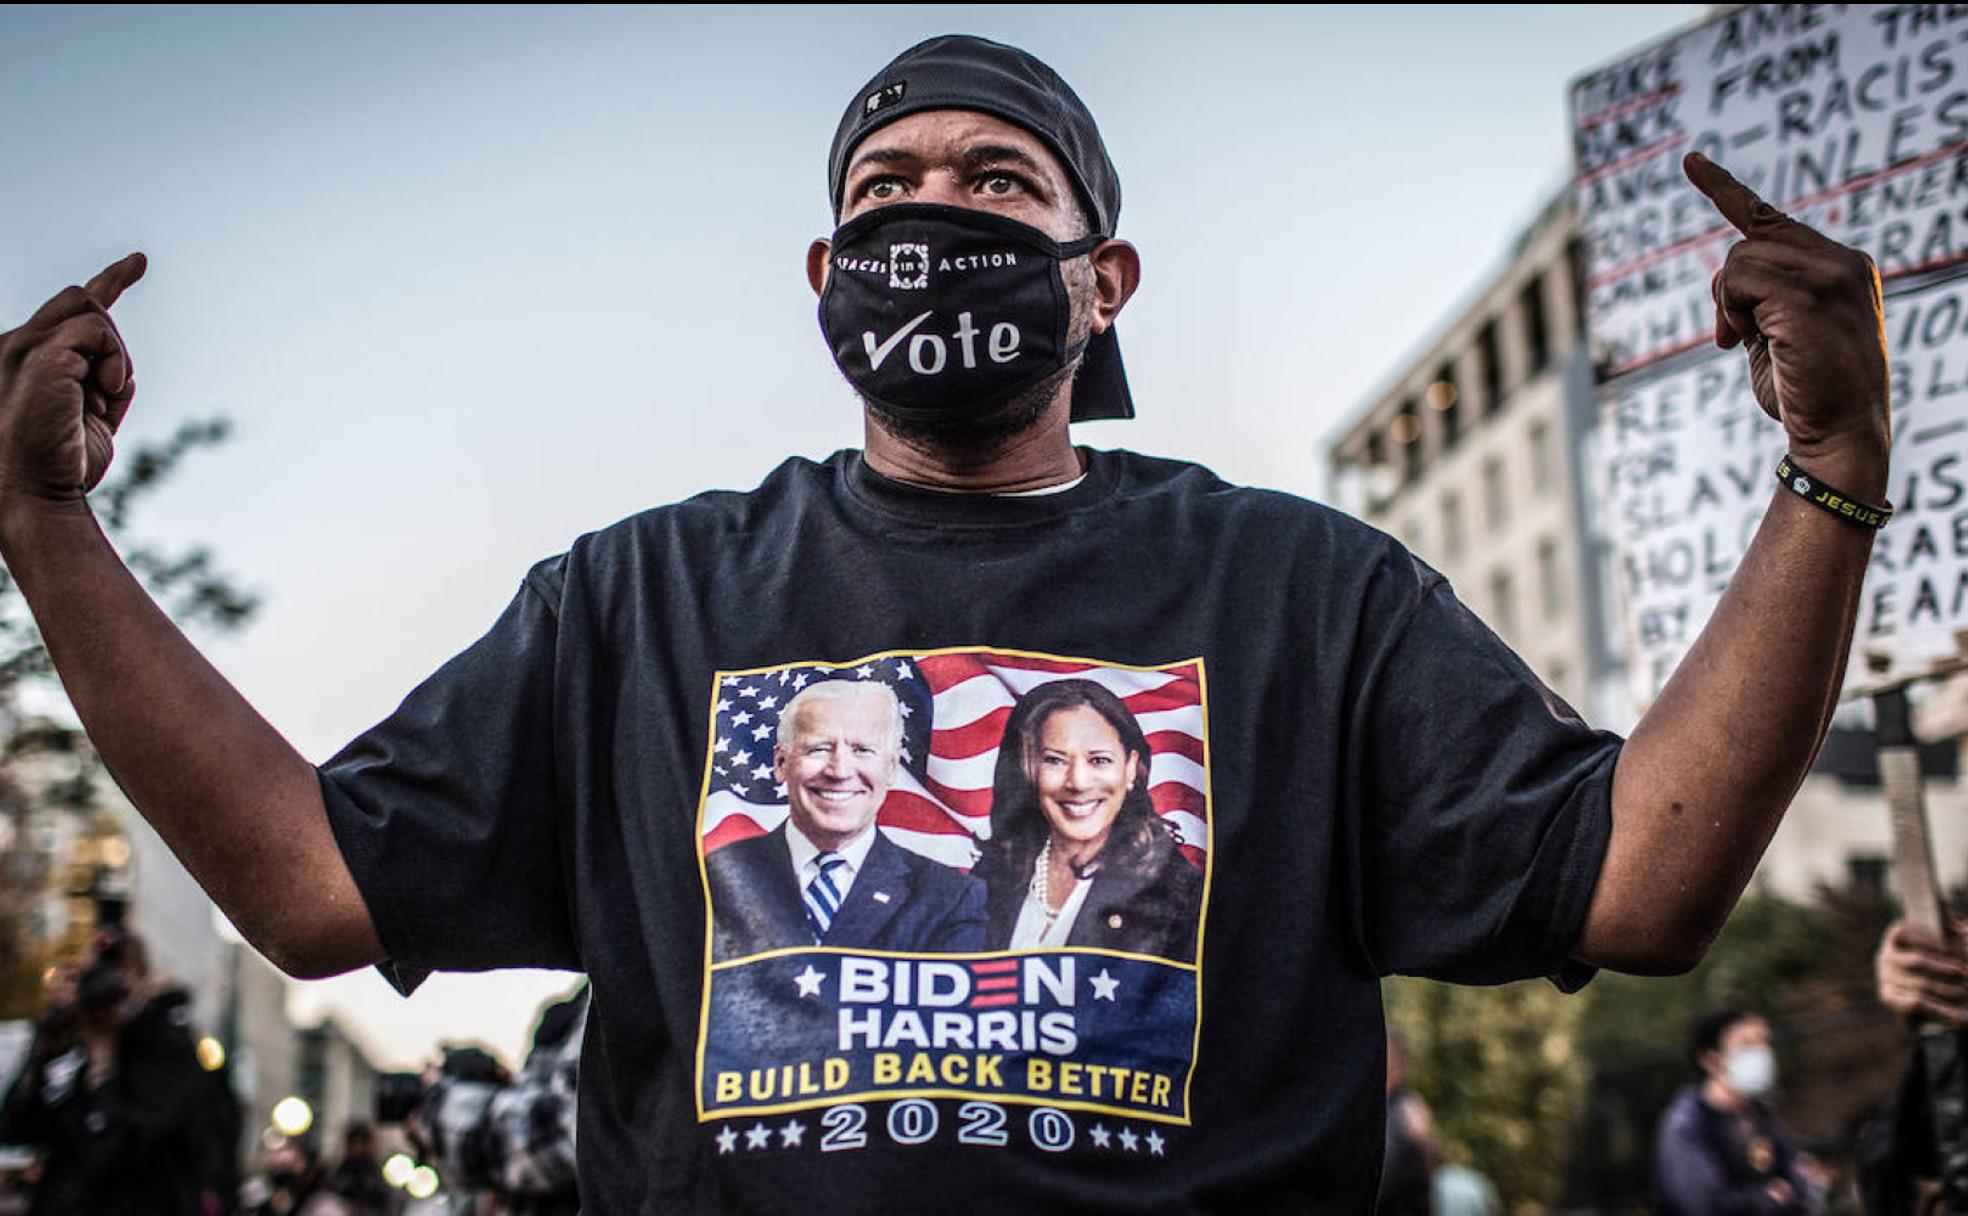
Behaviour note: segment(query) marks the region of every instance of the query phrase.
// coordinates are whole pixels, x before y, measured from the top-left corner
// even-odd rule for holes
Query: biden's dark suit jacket
[[[875,842],[821,945],[915,952],[972,952],[984,949],[985,889],[980,880],[894,844],[876,828]],[[787,824],[771,832],[720,848],[706,860],[714,928],[713,957],[717,962],[777,949],[814,945],[786,839]]]

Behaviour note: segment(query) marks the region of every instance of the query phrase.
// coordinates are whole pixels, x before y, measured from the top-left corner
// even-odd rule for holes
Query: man
[[[1662,1210],[1670,1216],[1722,1216],[1735,1213],[1799,1216],[1822,1210],[1822,1189],[1811,1177],[1790,1134],[1777,1121],[1765,1103],[1776,1085],[1776,1072],[1768,1024],[1763,1018],[1735,1006],[1704,1013],[1692,1026],[1689,1053],[1704,1080],[1684,1087],[1663,1114],[1655,1146],[1655,1179]]]
[[[813,684],[796,693],[783,710],[773,754],[773,777],[787,789],[788,821],[770,832],[720,848],[707,859],[715,958],[721,961],[799,945],[875,948],[902,951],[959,952],[984,948],[984,887],[980,881],[891,843],[874,825],[900,764],[904,727],[899,700],[885,684],[834,680]]]
[[[318,772],[194,652],[121,567],[86,505],[132,394],[129,357],[105,311],[143,271],[134,254],[0,338],[0,553],[31,605],[77,709],[120,782],[249,938],[291,973],[318,976],[377,961],[406,990],[431,968],[564,967],[594,977],[579,1123],[584,1206],[597,1214],[660,1210],[1364,1210],[1373,1201],[1383,1137],[1381,974],[1400,972],[1478,983],[1543,974],[1575,987],[1598,965],[1651,973],[1691,967],[1731,910],[1829,724],[1873,534],[1782,486],[1704,635],[1629,741],[1589,730],[1396,542],[1334,512],[1287,496],[1238,489],[1191,465],[1074,447],[1070,420],[1132,415],[1114,326],[1140,280],[1140,256],[1115,234],[1121,189],[1090,112],[1050,68],[1012,47],[951,36],[906,51],[851,97],[828,160],[836,232],[806,254],[828,345],[865,404],[865,451],[784,464],[751,494],[711,494],[627,520],[536,566],[495,628]],[[1207,668],[1207,740],[1179,757],[1209,800],[1204,932],[1194,965],[1062,949],[966,963],[811,954],[713,965],[697,834],[720,672],[956,649],[1139,673],[1194,659]],[[1868,260],[1783,216],[1704,158],[1689,157],[1687,174],[1745,236],[1716,279],[1718,343],[1746,346],[1759,403],[1788,428],[1797,464],[1855,501],[1883,498],[1889,431],[1879,288]],[[837,1035],[846,1054],[772,1068],[720,1067],[692,1053],[723,1030],[706,995],[736,978],[745,1033]],[[988,750],[1006,707],[955,689],[938,730],[970,756]],[[1127,1045],[1131,1059],[1081,1068],[1085,1044]]]

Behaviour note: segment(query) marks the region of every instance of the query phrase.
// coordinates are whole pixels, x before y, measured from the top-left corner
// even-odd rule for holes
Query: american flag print
[[[791,697],[818,680],[878,681],[894,689],[906,721],[901,769],[877,816],[877,825],[894,843],[944,864],[968,871],[990,831],[992,780],[1007,718],[1019,698],[1047,681],[1071,677],[1095,681],[1116,694],[1136,717],[1151,749],[1150,796],[1190,861],[1202,869],[1210,840],[1204,690],[1200,659],[1149,669],[983,648],[907,654],[884,653],[838,664],[808,663],[720,676],[716,680],[712,736],[701,823],[703,854],[774,829],[789,816],[786,789],[774,778],[774,746],[781,712]]]

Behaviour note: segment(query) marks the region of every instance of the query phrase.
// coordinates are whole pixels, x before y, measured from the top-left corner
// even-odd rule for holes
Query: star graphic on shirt
[[[732,753],[730,759],[734,767],[740,768],[751,763],[752,759],[751,752],[742,749]]]
[[[810,962],[803,972],[793,978],[799,990],[798,995],[803,998],[817,995],[825,978],[825,974],[818,972]]]
[[[871,665],[863,665],[856,669],[856,676],[860,679],[866,679],[871,678],[874,674],[874,667]]]
[[[763,779],[771,777],[774,773],[770,765],[761,765],[754,768],[752,772],[752,777],[756,779]]]
[[[745,1133],[747,1150],[763,1149],[769,1147],[771,1132],[762,1122],[757,1124]]]
[[[1090,979],[1095,999],[1100,1000],[1114,1001],[1118,984],[1117,980],[1110,975],[1108,969],[1104,968],[1101,972]]]
[[[778,704],[778,697],[769,696],[760,699],[758,708],[765,709],[775,708]]]
[[[896,679],[901,680],[912,679],[913,675],[906,661],[902,660],[896,660]]]
[[[803,1124],[795,1120],[789,1120],[788,1124],[780,1129],[782,1147],[797,1147],[801,1145],[805,1129]]]
[[[913,711],[911,707],[905,703],[897,703],[902,716],[906,719],[913,715]]]
[[[714,752],[724,752],[728,747],[730,742],[729,739],[720,737],[716,741],[714,747]]]
[[[793,687],[797,690],[803,689],[810,680],[810,676],[803,672],[796,675],[792,680]]]
[[[730,707],[730,703],[727,699],[720,698],[716,703],[715,710],[720,713],[727,711]]]
[[[1164,1155],[1165,1139],[1152,1129],[1145,1137],[1148,1146],[1152,1154],[1158,1156]]]
[[[1123,1148],[1130,1153],[1138,1150],[1139,1137],[1129,1129],[1124,1127],[1118,1137]]]
[[[1096,1124],[1090,1130],[1090,1136],[1095,1146],[1103,1149],[1111,1147],[1111,1133],[1101,1124]]]
[[[727,1125],[715,1138],[718,1145],[718,1150],[721,1155],[728,1154],[734,1151],[738,1137],[737,1133]]]
[[[768,737],[772,732],[772,727],[768,724],[763,723],[752,731],[752,736],[755,741],[761,741]]]
[[[759,688],[747,685],[739,688],[739,694],[744,697],[756,698],[759,694]]]
[[[784,783],[777,783],[774,787],[775,795],[782,800],[788,797],[788,786]]]

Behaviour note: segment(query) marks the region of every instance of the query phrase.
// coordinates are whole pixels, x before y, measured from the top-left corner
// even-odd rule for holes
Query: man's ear
[[[821,294],[827,281],[829,256],[831,251],[831,241],[825,238],[814,239],[807,252],[806,263],[807,278],[816,296]]]
[[[1092,328],[1095,333],[1104,333],[1113,323],[1139,285],[1141,272],[1139,254],[1130,243],[1122,240],[1110,240],[1095,248],[1089,255],[1095,278],[1095,302]]]

